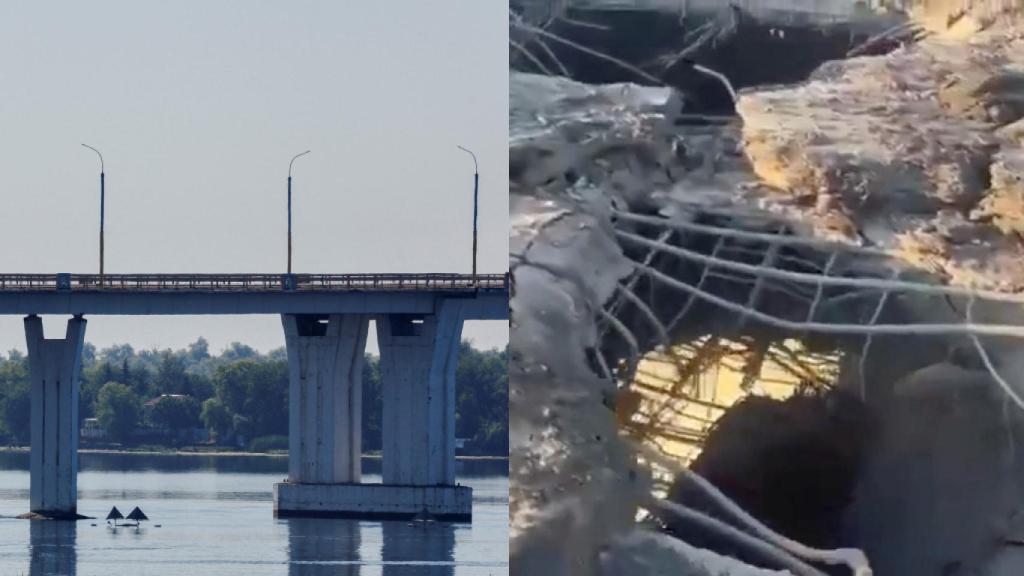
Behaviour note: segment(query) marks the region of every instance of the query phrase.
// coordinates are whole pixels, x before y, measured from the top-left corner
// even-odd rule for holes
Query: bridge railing
[[[96,274],[63,274],[0,274],[0,292],[35,291],[197,291],[239,292],[252,291],[392,291],[443,290],[462,291],[485,290],[507,290],[509,286],[508,274],[465,275],[461,274],[184,274],[107,274],[103,276]]]
[[[56,288],[57,275],[51,274],[4,274],[0,276],[0,291],[17,290],[43,290]]]

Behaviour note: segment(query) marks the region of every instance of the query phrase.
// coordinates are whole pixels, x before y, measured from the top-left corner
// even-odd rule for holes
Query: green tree
[[[233,415],[218,397],[213,397],[203,401],[200,417],[205,427],[216,435],[218,439],[224,438],[232,430],[233,424]]]
[[[201,338],[183,350],[135,350],[129,345],[112,346],[99,352],[94,360],[82,366],[79,418],[99,417],[104,428],[114,437],[125,441],[140,421],[142,400],[163,393],[190,393],[189,406],[176,406],[181,402],[161,400],[147,416],[150,425],[172,429],[194,425],[197,413],[202,423],[222,439],[234,432],[250,438],[288,434],[288,382],[286,352],[283,347],[262,355],[248,346],[234,343],[217,356],[209,356],[208,343]],[[470,449],[479,453],[508,454],[508,349],[480,351],[463,342],[456,373],[456,436],[471,439]],[[23,443],[29,442],[30,391],[27,358],[16,351],[0,357],[0,440]],[[380,450],[382,431],[382,385],[378,359],[367,354],[363,370],[363,449]]]
[[[138,424],[141,411],[141,403],[139,397],[126,385],[116,382],[107,382],[100,388],[96,402],[96,415],[101,425],[113,439],[123,442],[129,439],[132,432]]]
[[[508,394],[507,351],[478,351],[467,342],[463,342],[456,371],[456,436],[472,439],[476,451],[491,454],[507,454],[508,436]]]
[[[6,387],[4,395],[0,401],[0,410],[4,419],[2,430],[9,439],[19,444],[27,444],[30,440],[30,426],[31,396],[29,383],[25,382],[16,382]]]
[[[150,374],[144,365],[140,365],[139,358],[132,346],[126,344],[110,346],[98,352],[96,361],[90,365],[83,364],[83,387],[88,383],[96,393],[103,384],[112,381],[116,381],[127,385],[138,395],[143,398],[149,396],[149,386]],[[92,402],[88,404],[79,403],[86,408],[80,410],[80,417],[86,417],[82,412],[91,411]],[[93,393],[91,400],[94,401],[96,397]],[[83,397],[83,402],[90,400]]]
[[[372,355],[366,354],[364,358],[362,377],[362,451],[380,450],[382,446],[382,395],[380,371],[378,359]]]
[[[165,394],[180,394],[191,395],[191,389],[184,359],[171,351],[167,350],[161,354],[161,358],[154,382],[154,396]]]
[[[101,385],[107,382],[116,380],[113,367],[110,362],[104,361],[100,366],[97,378]]]
[[[113,368],[109,362],[95,362],[90,366],[83,368],[80,381],[79,414],[80,423],[87,418],[94,417],[95,405],[99,390],[103,384],[109,381],[116,381]]]
[[[149,417],[150,424],[156,428],[171,430],[191,429],[197,427],[200,423],[200,403],[194,398],[190,396],[162,396],[153,404]]]
[[[232,342],[220,355],[221,359],[230,362],[241,360],[253,360],[258,358],[259,356],[258,352],[250,346],[242,344],[238,342]]]
[[[98,356],[98,360],[115,365],[120,365],[126,359],[131,359],[135,354],[133,346],[126,344],[111,346],[100,351]]]
[[[213,383],[217,396],[228,410],[234,415],[245,420],[236,419],[237,425],[234,431],[255,436],[286,434],[288,428],[287,397],[288,383],[286,362],[260,361],[248,359],[219,366],[214,372]]]
[[[187,356],[189,363],[194,365],[209,359],[210,358],[208,341],[204,338],[200,337],[193,343],[188,345]]]
[[[83,344],[82,355],[82,367],[88,367],[92,365],[96,362],[96,356],[97,354],[95,345],[87,342]]]
[[[0,435],[5,436],[8,440],[21,444],[29,443],[30,435],[29,420],[31,405],[31,392],[27,359],[24,355],[16,351],[11,351],[6,360],[0,360],[0,419]]]
[[[508,454],[509,450],[509,436],[508,421],[502,422],[493,422],[489,423],[475,435],[474,441],[480,451],[485,454],[494,455]]]
[[[192,396],[200,400],[208,398],[215,394],[215,390],[210,376],[200,371],[196,367],[195,371],[190,370],[185,373],[189,380],[189,386]]]
[[[122,362],[121,371],[120,382],[130,384],[133,380],[132,376],[132,372],[129,363],[128,358],[124,358]]]

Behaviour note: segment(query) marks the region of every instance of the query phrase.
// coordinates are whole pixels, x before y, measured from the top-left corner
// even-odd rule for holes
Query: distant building
[[[82,439],[101,440],[106,436],[106,431],[101,427],[98,418],[86,418],[80,431],[80,435]]]
[[[158,402],[162,399],[166,397],[173,398],[187,398],[187,395],[177,394],[162,394],[158,397],[152,398],[144,403],[145,408],[151,408]]]

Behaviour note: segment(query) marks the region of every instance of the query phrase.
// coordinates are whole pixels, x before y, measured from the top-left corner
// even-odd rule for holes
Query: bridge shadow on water
[[[454,561],[455,529],[452,524],[443,523],[411,525],[405,522],[383,522],[383,537],[382,560],[384,564],[383,573],[387,576],[425,575],[438,576],[452,576],[454,572]]]
[[[287,520],[288,528],[289,576],[356,576],[363,565],[381,565],[383,576],[453,576],[454,570],[455,526],[445,523],[411,523],[402,521],[380,522],[383,538],[380,561],[361,558],[360,553],[363,543],[362,531],[372,524],[326,519],[293,518]]]
[[[74,576],[77,570],[77,557],[76,550],[77,526],[76,522],[36,520],[30,522],[30,576],[41,576],[55,574]]]

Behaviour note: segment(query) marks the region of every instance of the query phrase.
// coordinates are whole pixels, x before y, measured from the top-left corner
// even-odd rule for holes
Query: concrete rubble
[[[930,282],[1010,293],[1024,292],[1024,38],[1021,26],[947,11],[924,40],[883,55],[827,62],[804,83],[743,89],[737,104],[738,119],[699,125],[675,121],[685,112],[680,94],[674,89],[630,84],[586,85],[566,79],[519,73],[510,74],[510,249],[516,289],[511,304],[511,561],[514,574],[760,574],[766,571],[665,537],[636,522],[635,510],[645,499],[651,481],[632,444],[616,435],[613,383],[598,376],[593,351],[600,346],[602,308],[637,267],[617,241],[613,227],[617,208],[678,219],[697,210],[746,224],[784,221],[790,233],[873,250],[890,258],[851,266],[847,273],[883,278],[893,265]],[[1024,431],[1024,419],[997,393],[979,395],[953,387],[942,397],[912,394],[893,404],[880,446],[858,487],[858,497],[876,508],[854,507],[845,519],[847,530],[862,542],[877,574],[1018,574],[1024,559],[1017,549],[1024,517],[1024,468],[1015,436]],[[906,375],[923,374],[933,350],[920,348],[921,362],[889,377],[908,390],[920,386]],[[1024,319],[1017,305],[983,310],[978,316]],[[872,511],[888,500],[893,517]],[[1005,345],[1001,357],[1016,357],[1016,347]],[[920,431],[938,430],[931,439]],[[928,469],[943,477],[928,479]]]
[[[964,38],[936,37],[888,55],[827,63],[804,85],[746,93],[737,106],[743,121],[743,148],[761,182],[764,203],[806,225],[811,234],[838,234],[848,241],[879,247],[912,264],[935,272],[951,284],[1012,291],[1024,289],[1024,254],[1019,235],[1024,231],[1024,198],[1021,178],[1024,156],[1021,119],[1024,115],[1024,33],[998,28]]]

